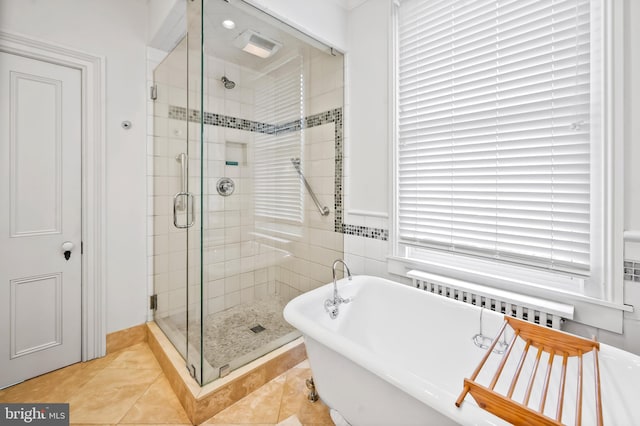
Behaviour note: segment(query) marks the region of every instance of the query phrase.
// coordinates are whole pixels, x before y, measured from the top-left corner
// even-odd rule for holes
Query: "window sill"
[[[522,279],[516,280],[509,276],[497,274],[491,271],[481,270],[473,270],[459,263],[454,266],[441,263],[400,257],[390,256],[388,260],[388,273],[405,277],[410,270],[420,270],[503,290],[516,291],[522,294],[568,304],[574,305],[574,316],[573,321],[583,324],[618,333],[622,333],[624,312],[633,312],[633,306],[618,304],[564,290],[559,290],[541,286],[534,283],[524,284]]]

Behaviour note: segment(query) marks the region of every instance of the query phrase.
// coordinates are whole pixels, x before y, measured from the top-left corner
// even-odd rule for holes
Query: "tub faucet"
[[[338,316],[339,310],[338,308],[340,304],[350,302],[350,298],[343,299],[338,293],[337,287],[336,268],[339,263],[343,265],[347,272],[348,280],[352,280],[352,276],[348,267],[346,263],[342,259],[338,259],[334,261],[332,266],[333,286],[334,286],[333,293],[333,299],[329,299],[325,300],[324,306],[326,311],[329,312],[330,317],[334,319]]]

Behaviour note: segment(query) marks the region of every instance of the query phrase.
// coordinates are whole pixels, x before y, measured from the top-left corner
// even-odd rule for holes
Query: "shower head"
[[[236,86],[235,82],[229,79],[225,76],[224,75],[221,79],[222,83],[223,83],[225,88],[228,89],[232,89]]]

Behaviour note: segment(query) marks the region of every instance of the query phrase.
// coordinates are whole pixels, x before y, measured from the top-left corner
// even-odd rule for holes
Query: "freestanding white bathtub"
[[[315,383],[321,399],[352,425],[445,425],[450,424],[487,425],[508,424],[478,406],[469,394],[459,409],[453,404],[462,390],[463,379],[470,376],[486,351],[474,345],[472,337],[479,332],[480,308],[377,277],[355,276],[352,281],[340,280],[338,286],[341,297],[351,298],[351,303],[340,305],[338,318],[332,320],[324,308],[324,301],[332,295],[331,283],[293,299],[284,310],[285,319],[303,333]],[[604,425],[640,425],[640,357],[601,343],[599,354]],[[503,321],[503,315],[483,310],[483,334],[493,339]],[[592,392],[585,388],[583,425],[595,424],[595,411]],[[566,408],[563,422],[573,424],[572,409]],[[592,383],[592,370],[586,370],[584,384]],[[487,362],[497,364],[501,356],[492,355]],[[571,384],[571,368],[566,382]],[[503,375],[508,375],[508,364]]]

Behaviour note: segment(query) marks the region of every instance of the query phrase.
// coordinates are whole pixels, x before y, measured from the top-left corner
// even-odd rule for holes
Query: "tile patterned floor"
[[[300,336],[299,332],[284,320],[282,313],[287,301],[276,294],[265,298],[242,304],[205,317],[202,331],[204,335],[204,349],[205,357],[210,366],[215,370],[227,364],[233,364],[234,360],[245,358],[250,355],[273,342],[289,342]],[[182,314],[165,318],[163,322],[168,325],[173,325],[182,336],[186,336],[187,330],[186,316]],[[189,341],[195,347],[200,347],[200,321],[190,321],[189,328]],[[249,328],[257,325],[262,325],[265,329],[257,334]]]
[[[35,378],[0,391],[0,402],[68,402],[70,406],[70,424],[131,425],[135,424],[144,425],[186,425],[191,424],[155,358],[146,343],[141,343],[92,361],[73,365]],[[254,425],[298,426],[303,425],[333,425],[326,406],[319,401],[313,404],[307,401],[305,381],[311,374],[306,361],[277,377],[238,402],[219,413],[204,423],[229,426]]]

